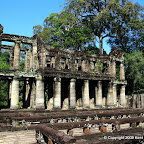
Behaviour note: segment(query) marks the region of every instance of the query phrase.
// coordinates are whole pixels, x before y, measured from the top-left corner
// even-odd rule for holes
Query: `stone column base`
[[[98,109],[96,108],[101,109],[102,107],[102,105],[96,105],[95,108]]]

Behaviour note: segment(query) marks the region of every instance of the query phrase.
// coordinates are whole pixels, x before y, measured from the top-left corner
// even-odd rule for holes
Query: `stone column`
[[[24,71],[27,72],[28,70],[28,50],[26,50],[25,53],[25,62]]]
[[[94,70],[94,62],[92,61],[90,61],[90,70]]]
[[[15,43],[14,52],[14,63],[13,64],[14,70],[19,70],[20,68],[20,41],[16,41]]]
[[[95,105],[96,105],[98,93],[98,88],[96,84],[95,85]]]
[[[35,70],[37,69],[39,64],[38,64],[37,51],[37,39],[33,42],[32,47],[32,52],[33,58],[32,56],[33,67],[32,65],[34,71]]]
[[[140,94],[138,94],[137,97],[137,107],[140,108],[141,108],[141,103]]]
[[[13,70],[14,58],[14,52],[12,48],[10,51],[10,70]]]
[[[112,62],[112,76],[116,77],[116,61],[114,59]]]
[[[71,79],[70,82],[70,108],[75,108],[76,106],[76,84],[75,86],[76,82],[76,79]]]
[[[32,46],[33,45],[30,45],[29,54],[29,70],[33,71],[33,62],[34,64],[33,59]]]
[[[125,73],[124,68],[124,64],[123,61],[120,65],[120,80],[125,80]]]
[[[111,71],[111,62],[109,61],[107,61],[108,67],[108,73],[111,74],[112,74]]]
[[[120,105],[124,107],[126,106],[126,102],[125,89],[125,85],[122,85],[120,91]]]
[[[84,80],[83,94],[82,96],[83,106],[85,108],[89,108],[89,80]]]
[[[19,105],[19,79],[14,77],[12,82],[12,86],[11,97],[11,102],[10,109],[18,109],[19,107],[18,103]]]
[[[3,33],[3,27],[0,23],[0,70],[1,68],[1,44],[2,38],[1,34]]]
[[[98,89],[96,99],[96,106],[102,107],[102,81],[98,81]]]
[[[109,82],[108,87],[107,100],[107,106],[113,106],[114,104],[113,91],[113,87],[111,82]]]
[[[0,70],[1,68],[1,36],[0,38]]]
[[[57,109],[61,109],[61,78],[54,78],[54,108]]]
[[[43,76],[38,76],[36,79],[36,109],[44,109],[44,83],[42,77]]]
[[[24,101],[25,107],[26,109],[29,105],[29,101],[30,87],[30,79],[28,77],[24,83],[25,87],[25,96]]]
[[[36,108],[36,85],[34,80],[33,79],[32,86],[31,94],[30,101],[30,107],[32,108]]]
[[[142,92],[141,94],[141,105],[143,109],[144,107],[144,94]]]
[[[137,95],[135,94],[133,94],[133,107],[131,108],[136,108],[136,99]]]
[[[10,80],[9,83],[9,101],[8,104],[10,108],[11,98],[12,86],[12,82]]]
[[[117,84],[113,84],[113,99],[114,105],[117,105]]]

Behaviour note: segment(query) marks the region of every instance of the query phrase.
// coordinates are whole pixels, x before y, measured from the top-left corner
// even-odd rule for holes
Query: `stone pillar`
[[[14,52],[12,48],[10,51],[10,70],[13,70],[14,58]]]
[[[9,83],[9,101],[8,104],[10,108],[11,98],[12,86],[12,82],[10,80]]]
[[[112,74],[111,71],[111,62],[109,61],[107,62],[108,66],[108,74]]]
[[[3,27],[0,23],[0,70],[1,68],[1,44],[2,38],[1,34],[3,33]]]
[[[126,106],[126,102],[125,89],[125,85],[122,85],[120,91],[120,105],[124,107]]]
[[[142,92],[141,97],[141,105],[143,109],[144,107],[144,94]]]
[[[57,109],[61,109],[61,78],[54,78],[54,108]]]
[[[98,81],[98,89],[96,99],[96,106],[102,107],[102,81]]]
[[[19,79],[14,77],[12,82],[12,86],[11,97],[11,102],[10,109],[18,109],[19,107],[18,103],[19,105]]]
[[[137,96],[137,107],[140,108],[141,108],[141,98],[139,93]]]
[[[1,68],[1,36],[0,38],[0,70]]]
[[[136,99],[137,95],[135,94],[133,94],[133,108],[136,108]]]
[[[42,77],[43,76],[40,76],[36,78],[36,109],[44,109],[44,83]]]
[[[32,87],[30,101],[30,107],[32,108],[36,108],[36,85],[34,80],[32,83]]]
[[[107,100],[107,106],[113,106],[114,105],[113,92],[113,87],[111,82],[109,82],[108,87]]]
[[[14,52],[14,63],[13,64],[14,70],[19,70],[20,68],[20,41],[16,41],[15,43]]]
[[[112,76],[116,77],[116,61],[114,59],[112,62]]]
[[[95,105],[96,105],[98,93],[98,88],[96,84],[95,85]]]
[[[85,108],[89,108],[89,80],[84,80],[83,94],[82,96],[83,106]]]
[[[28,50],[26,50],[25,53],[25,62],[24,71],[27,72],[28,70]]]
[[[92,61],[90,61],[90,70],[94,70],[94,62]]]
[[[37,40],[35,40],[32,45],[32,56],[33,54],[32,60],[33,66],[32,66],[34,71],[37,69],[39,64],[38,64],[37,51]]]
[[[76,84],[75,86],[76,82],[76,79],[71,79],[70,82],[70,108],[75,108],[76,106]]]
[[[117,84],[113,84],[113,99],[114,105],[117,105]]]
[[[33,62],[34,64],[33,59],[32,46],[33,45],[30,45],[29,54],[29,70],[33,71]]]
[[[125,74],[124,65],[123,61],[120,65],[120,80],[125,80]]]
[[[24,103],[26,109],[29,105],[29,101],[30,89],[30,80],[28,79],[26,79],[25,83],[24,81],[25,89],[25,94]]]

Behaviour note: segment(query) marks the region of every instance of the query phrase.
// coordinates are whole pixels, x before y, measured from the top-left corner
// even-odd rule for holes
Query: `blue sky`
[[[62,10],[62,6],[64,6],[65,0],[0,0],[0,24],[2,24],[4,28],[4,33],[6,33],[20,35],[31,37],[33,36],[33,26],[38,25],[42,25],[45,18],[49,16],[52,13],[58,13]],[[144,5],[144,0],[131,0],[131,1],[140,3],[143,7]],[[108,53],[110,50],[109,46],[105,43],[104,44],[104,48]]]

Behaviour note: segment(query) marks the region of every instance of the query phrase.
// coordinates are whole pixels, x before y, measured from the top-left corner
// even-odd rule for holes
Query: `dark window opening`
[[[66,64],[65,69],[68,69],[68,65],[67,66]]]
[[[78,71],[81,71],[82,70],[80,65],[78,68]]]
[[[47,67],[50,68],[50,64],[47,64]]]
[[[105,73],[107,72],[107,64],[105,63],[103,63],[103,67],[102,72]]]

